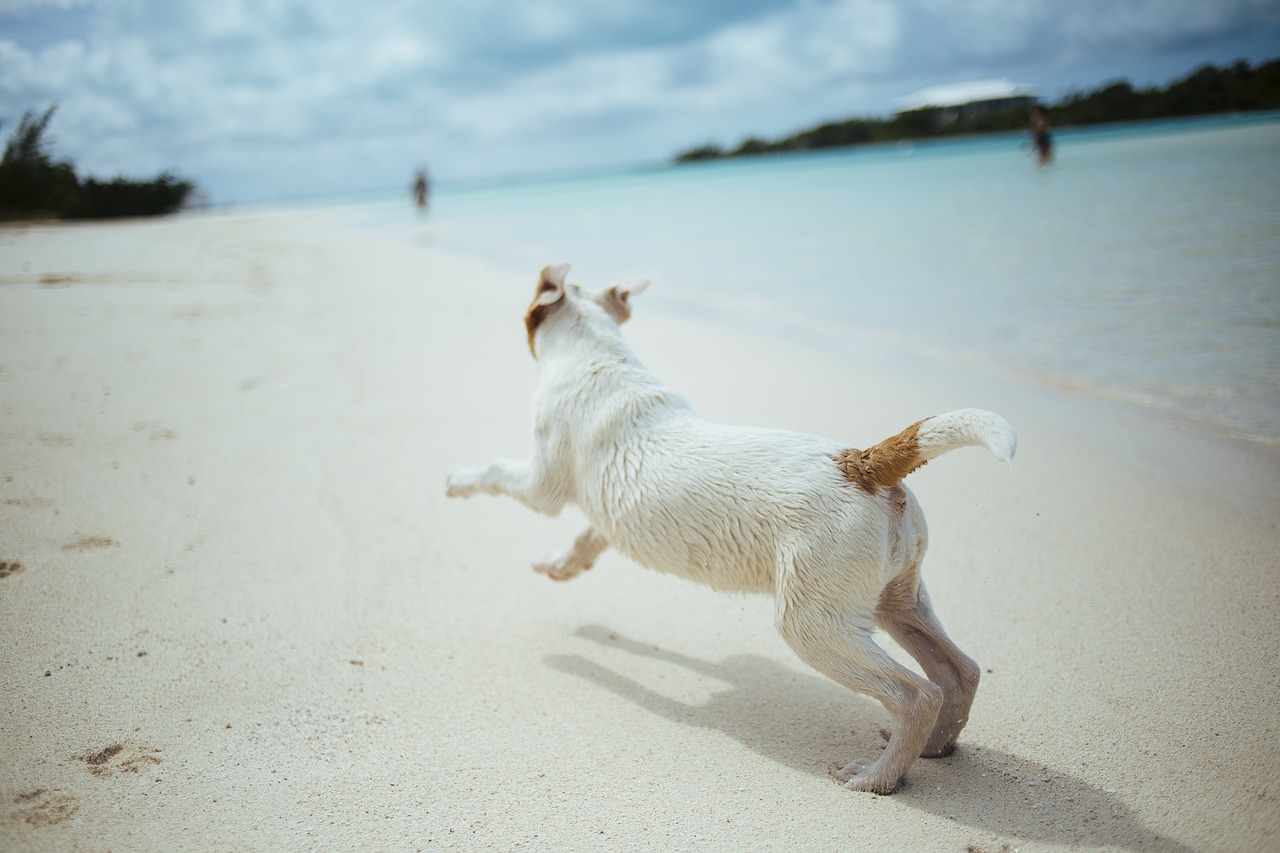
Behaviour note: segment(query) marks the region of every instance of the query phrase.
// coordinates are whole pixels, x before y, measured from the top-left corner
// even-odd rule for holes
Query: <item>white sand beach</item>
[[[917,762],[891,798],[843,791],[833,771],[881,749],[885,711],[806,668],[773,631],[771,600],[725,595],[643,569],[611,551],[586,575],[561,585],[531,571],[532,559],[568,543],[583,523],[573,511],[549,520],[505,499],[445,500],[444,478],[453,467],[528,454],[530,395],[538,380],[521,321],[538,269],[515,272],[430,247],[326,230],[307,217],[245,213],[106,225],[29,226],[0,231],[0,851],[351,850],[649,850],[1194,851],[1280,849],[1280,449],[1187,430],[1156,414],[916,359],[887,357],[871,365],[650,309],[640,297],[626,333],[641,358],[711,419],[816,432],[864,447],[929,414],[970,405],[1000,411],[1019,429],[1019,457],[1009,468],[978,449],[953,453],[910,477],[931,525],[925,576],[943,624],[985,672],[969,724],[953,757]]]

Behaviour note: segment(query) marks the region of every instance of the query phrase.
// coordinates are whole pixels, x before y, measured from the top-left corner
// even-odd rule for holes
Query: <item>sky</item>
[[[0,0],[0,133],[7,140],[24,111],[59,104],[50,128],[56,157],[73,161],[82,174],[149,178],[166,169],[194,181],[215,205],[406,188],[423,165],[438,183],[665,163],[679,151],[710,142],[732,147],[748,136],[775,139],[832,119],[890,115],[894,99],[931,85],[997,78],[1032,84],[1046,100],[1122,78],[1138,85],[1163,85],[1206,63],[1259,62],[1280,56],[1280,2],[1273,0],[560,0]]]

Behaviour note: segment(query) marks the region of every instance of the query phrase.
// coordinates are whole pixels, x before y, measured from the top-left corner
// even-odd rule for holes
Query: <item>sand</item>
[[[452,467],[528,453],[529,398],[537,379],[520,320],[537,272],[341,232],[305,216],[197,215],[162,222],[3,229],[0,248],[0,850],[940,850],[1263,850],[1280,848],[1280,559],[1280,449],[1192,431],[1152,413],[893,353],[857,358],[649,308],[641,296],[627,334],[639,354],[709,418],[824,433],[863,447],[934,411],[973,405],[1001,411],[1019,428],[1021,448],[1012,468],[975,449],[949,455],[911,476],[932,528],[925,575],[948,631],[983,667],[984,679],[959,751],[947,759],[917,762],[894,797],[845,792],[831,776],[839,765],[880,750],[886,713],[806,668],[774,633],[768,599],[718,594],[607,554],[591,573],[561,585],[532,572],[531,560],[568,542],[583,523],[573,511],[548,520],[507,499],[445,500],[443,482]]]

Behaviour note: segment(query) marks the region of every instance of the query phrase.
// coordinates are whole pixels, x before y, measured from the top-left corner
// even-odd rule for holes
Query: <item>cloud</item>
[[[710,136],[728,139],[789,132],[823,118],[885,113],[892,98],[922,86],[984,76],[1028,76],[1041,85],[1092,84],[1117,74],[1175,74],[1196,50],[1208,61],[1229,61],[1240,48],[1261,59],[1280,33],[1280,6],[1265,0],[976,0],[961,5],[946,0],[570,0],[438,0],[427,5],[413,0],[226,0],[216,3],[174,3],[169,0],[0,0],[0,115],[8,125],[25,109],[60,102],[53,128],[61,151],[88,171],[142,173],[168,167],[210,184],[216,198],[394,186],[415,163],[428,158],[439,175],[453,177],[658,160]]]
[[[1243,35],[1257,27],[1280,28],[1280,6],[1263,0],[1220,0],[1210,3],[1187,0],[1077,0],[1071,3],[1048,0],[979,0],[963,5],[941,0],[922,0],[909,5],[909,27],[916,36],[903,55],[903,60],[944,67],[958,63],[1027,62],[1033,59],[1050,67],[1083,61],[1102,62],[1153,55],[1196,42],[1207,45]]]
[[[24,11],[41,7],[50,7],[60,9],[67,9],[80,6],[87,6],[94,0],[0,0],[0,14],[7,14]]]

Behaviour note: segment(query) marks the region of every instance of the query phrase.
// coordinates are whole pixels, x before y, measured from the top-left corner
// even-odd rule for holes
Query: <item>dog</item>
[[[776,628],[801,659],[836,682],[881,702],[893,720],[889,742],[879,758],[852,761],[834,775],[846,788],[880,794],[893,793],[916,758],[947,756],[965,725],[980,678],[980,668],[949,639],[934,614],[919,573],[928,538],[922,510],[902,479],[926,462],[954,448],[983,445],[1001,460],[1012,462],[1017,436],[1003,417],[969,408],[922,420],[865,450],[802,433],[714,424],[700,419],[684,398],[646,369],[624,341],[619,327],[631,316],[631,299],[646,289],[647,280],[589,292],[566,282],[569,264],[544,267],[525,318],[529,348],[539,365],[540,383],[534,397],[534,448],[530,461],[496,460],[485,466],[455,470],[447,479],[447,496],[464,499],[479,493],[511,496],[539,513],[556,516],[567,503],[579,507],[591,524],[566,550],[534,563],[537,571],[561,582],[589,569],[609,545],[645,566],[728,591],[774,594]],[[898,664],[872,640],[878,625],[920,663],[927,679]]]

